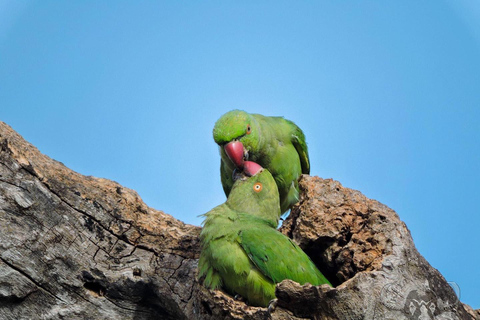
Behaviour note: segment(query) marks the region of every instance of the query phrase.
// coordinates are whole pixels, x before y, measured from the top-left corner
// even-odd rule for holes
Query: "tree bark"
[[[81,175],[42,154],[7,125],[0,122],[0,319],[304,319],[417,319],[421,311],[440,319],[480,319],[480,313],[459,302],[454,291],[437,270],[431,267],[416,250],[407,228],[394,211],[356,191],[344,188],[336,181],[304,176],[301,181],[302,199],[285,222],[282,231],[301,245],[337,287],[300,285],[287,280],[277,286],[278,307],[271,313],[265,308],[250,307],[220,291],[205,290],[196,280],[196,269],[200,248],[198,227],[186,224],[165,213],[146,206],[136,192],[109,180]]]

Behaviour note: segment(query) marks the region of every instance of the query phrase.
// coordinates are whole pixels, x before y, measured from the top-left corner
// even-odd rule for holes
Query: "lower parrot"
[[[200,236],[202,244],[202,248],[198,267],[199,271],[198,277],[205,287],[212,289],[222,288],[232,295],[241,295],[250,305],[266,307],[275,297],[275,285],[285,279],[290,279],[301,284],[310,283],[314,285],[331,284],[323,275],[302,249],[291,240],[276,229],[280,215],[280,209],[278,189],[275,181],[268,170],[253,162],[247,160],[244,164],[244,173],[235,175],[237,179],[233,185],[227,200],[204,215],[203,229]]]
[[[242,169],[244,159],[253,161],[270,171],[276,182],[279,191],[281,212],[284,213],[299,200],[298,178],[302,174],[310,174],[309,156],[304,134],[300,128],[292,122],[281,117],[270,117],[257,114],[252,114],[239,110],[233,110],[220,117],[214,125],[213,134],[214,141],[220,146],[221,160],[220,168],[222,185],[226,195],[228,196],[234,183],[232,174],[235,169]]]

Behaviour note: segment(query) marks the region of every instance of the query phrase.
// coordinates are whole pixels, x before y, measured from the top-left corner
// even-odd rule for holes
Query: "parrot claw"
[[[268,311],[269,313],[273,313],[275,311],[278,304],[278,299],[274,298],[276,299],[272,299],[269,303],[268,307]]]

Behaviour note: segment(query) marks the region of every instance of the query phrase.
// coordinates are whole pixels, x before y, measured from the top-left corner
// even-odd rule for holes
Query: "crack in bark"
[[[172,286],[170,284],[170,279],[175,276],[175,274],[183,265],[186,259],[182,259],[178,267],[174,269],[174,270],[168,278],[167,280],[164,279],[167,283],[172,293],[173,294],[174,294],[178,297],[179,297],[182,302],[187,303],[190,299],[191,298],[186,299],[186,300],[182,298],[183,297],[174,291],[174,286],[172,289]],[[192,286],[189,291],[190,291],[190,297],[192,296],[193,292],[193,286]],[[178,278],[177,281],[178,283]]]
[[[56,299],[57,299],[67,304],[67,302],[61,298],[57,296],[52,292],[34,279],[29,275],[21,269],[10,263],[5,260],[4,258],[0,257],[0,260],[12,269],[18,272],[28,279],[34,284],[49,294]]]
[[[109,297],[105,295],[104,298],[114,305],[123,310],[125,310],[133,312],[138,312],[146,314],[150,314],[150,312],[142,310],[134,309],[133,309],[119,305],[120,304],[115,303],[113,299],[107,298]]]
[[[0,182],[2,182],[13,186],[23,190],[29,193],[31,192],[27,189],[19,185],[17,185],[13,183],[3,179],[0,179]]]
[[[117,238],[121,237],[120,236],[115,234],[114,232],[110,230],[101,223],[98,219],[84,211],[80,209],[75,207],[54,191],[47,185],[49,184],[44,184],[49,190],[51,192],[62,202],[64,203],[73,210],[82,214],[88,217],[94,221],[103,229],[112,235]]]
[[[100,305],[102,304],[97,304],[89,300],[83,296],[79,293],[73,290],[69,290],[69,289],[62,285],[62,287],[67,289],[70,292],[74,294],[83,300],[93,305],[97,308],[104,310],[106,310]]]
[[[101,248],[97,246],[97,249],[94,254],[92,258],[92,259],[95,263],[95,267],[97,263],[95,259],[96,257],[96,256],[101,249],[99,249]]]
[[[15,170],[10,168],[9,166],[2,162],[3,163],[0,163],[2,165],[6,168],[12,173],[15,173]]]
[[[108,251],[108,253],[106,250],[107,255],[112,258],[116,258],[114,257],[110,254],[116,245],[116,244],[121,240],[117,237],[115,241]]]

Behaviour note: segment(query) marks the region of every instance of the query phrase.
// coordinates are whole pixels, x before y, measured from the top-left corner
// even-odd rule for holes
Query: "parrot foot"
[[[275,311],[278,304],[278,299],[274,298],[276,299],[272,299],[269,303],[268,307],[268,311],[269,313],[273,313]]]

